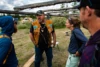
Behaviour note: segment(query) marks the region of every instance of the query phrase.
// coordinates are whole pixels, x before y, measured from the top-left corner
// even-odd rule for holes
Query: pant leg
[[[78,67],[78,62],[79,64],[80,57],[76,56],[73,54],[69,54],[68,60],[66,66],[67,67]]]
[[[0,38],[0,67],[2,67],[3,63],[4,60],[10,48],[11,44],[10,40],[6,38]]]
[[[71,63],[70,58],[71,58],[70,54],[69,54],[66,64],[66,66],[64,67],[70,67],[70,61]]]
[[[49,48],[48,48],[45,50],[47,58],[47,63],[48,67],[52,67],[52,60],[53,56],[52,49],[51,47]]]
[[[18,66],[18,62],[15,51],[14,46],[12,43],[12,49],[10,53],[4,66],[5,67],[17,67]]]
[[[71,63],[71,67],[78,67],[79,63],[80,57],[76,56],[73,56],[72,54]]]
[[[35,60],[34,64],[35,62],[35,67],[40,67],[41,57],[42,59],[43,50],[35,46]]]

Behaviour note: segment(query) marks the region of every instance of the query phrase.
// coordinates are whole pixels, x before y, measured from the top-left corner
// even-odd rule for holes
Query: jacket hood
[[[5,34],[9,36],[13,36],[12,35],[14,31],[14,24],[12,16],[2,16],[4,17],[0,17],[0,24],[1,30],[1,34]]]

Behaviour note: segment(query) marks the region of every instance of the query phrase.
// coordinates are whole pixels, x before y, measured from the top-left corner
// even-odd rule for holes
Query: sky
[[[0,9],[5,10],[15,10],[13,8],[17,6],[21,6],[29,4],[40,3],[41,2],[54,1],[52,0],[0,0]],[[28,9],[22,11],[27,11],[32,12],[33,11],[34,12],[38,10],[46,9],[55,8],[59,8],[59,6],[55,5],[51,6],[47,7],[49,6],[40,8],[33,9],[29,10],[31,9]]]
[[[0,9],[5,10],[15,10],[13,8],[17,6],[21,6],[25,5],[38,3],[50,1],[54,1],[52,0],[0,0]],[[50,6],[47,6],[38,8],[28,9],[23,10],[21,11],[28,12],[35,12],[39,10],[44,10],[51,9],[55,9],[59,8],[57,9],[61,8],[61,5],[54,5]]]

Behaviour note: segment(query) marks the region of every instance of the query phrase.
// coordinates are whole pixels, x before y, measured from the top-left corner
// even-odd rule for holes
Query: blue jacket
[[[14,31],[14,25],[13,18],[10,16],[2,16],[4,17],[0,17],[0,26],[2,30],[1,29],[0,36],[4,34],[10,37],[11,38],[4,37],[0,37],[0,67],[4,67],[2,65],[4,65],[6,67],[17,67],[18,63],[18,62],[15,52],[14,46],[12,42],[11,37]],[[4,64],[3,64],[4,60],[5,59],[6,59],[6,63]],[[10,53],[9,51],[10,49],[11,50]],[[8,58],[7,55],[9,55]],[[9,52],[9,53],[9,54],[7,53]],[[11,47],[12,47],[12,48],[11,49]]]
[[[82,53],[82,51],[87,41],[87,39],[84,35],[82,31],[78,28],[76,28],[71,32],[71,36],[68,50],[70,52],[68,53],[75,54],[77,50],[79,52]],[[80,45],[81,47],[78,46]],[[83,46],[81,46],[81,45],[82,45]]]

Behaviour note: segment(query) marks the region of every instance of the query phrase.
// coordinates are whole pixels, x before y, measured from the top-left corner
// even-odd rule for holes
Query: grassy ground
[[[29,29],[21,29],[23,30],[19,30],[18,33],[14,34],[13,39],[14,45],[15,43],[15,48],[16,52],[19,62],[19,67],[22,67],[27,60],[34,54],[34,47],[29,37]],[[53,48],[53,67],[65,67],[66,62],[68,55],[67,49],[69,41],[70,36],[66,36],[66,32],[68,31],[70,35],[70,31],[68,29],[64,28],[62,29],[56,29],[56,32],[57,40],[59,43],[59,50],[57,47]],[[42,62],[41,63],[41,67],[48,67],[46,65],[46,61],[45,52],[43,55],[45,60]],[[83,30],[85,35],[88,37],[89,37],[89,33],[87,32],[88,31],[82,28],[82,30]],[[33,67],[33,66],[34,65],[30,66]]]
[[[16,34],[13,35],[13,41],[15,45],[15,48],[16,52],[19,62],[19,67],[22,67],[23,65],[34,53],[33,45],[29,37],[29,30],[27,29],[21,29],[23,30],[19,30]]]

